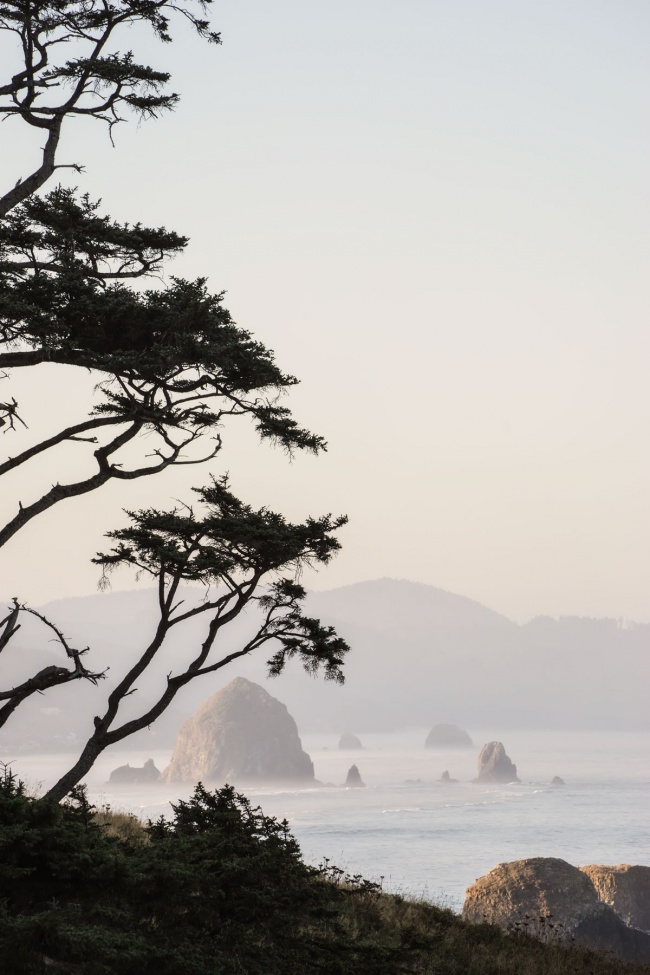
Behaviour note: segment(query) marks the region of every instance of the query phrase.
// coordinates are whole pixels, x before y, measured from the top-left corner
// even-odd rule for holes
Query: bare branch
[[[129,428],[104,447],[94,452],[99,468],[96,474],[84,480],[63,485],[56,484],[36,501],[26,506],[20,505],[17,515],[0,530],[0,547],[4,546],[17,532],[35,517],[63,500],[88,493],[98,488],[116,475],[116,468],[109,464],[108,459],[110,455],[135,437],[142,427],[142,422],[134,422]],[[139,477],[155,468],[142,470]]]
[[[89,442],[96,442],[96,438],[81,438],[78,434],[94,429],[127,422],[123,417],[96,417],[87,421],[64,429],[54,436],[35,445],[13,458],[10,458],[0,466],[0,476],[18,467],[35,456],[57,445],[69,440],[83,440]]]
[[[8,427],[3,432],[16,429],[16,420],[24,427],[27,428],[27,425],[18,414],[18,404],[13,396],[10,402],[0,402],[0,427]]]
[[[4,649],[20,627],[18,620],[20,609],[17,599],[13,597],[13,607],[8,615],[0,622],[0,626],[5,627],[0,635],[0,653]]]
[[[21,612],[28,613],[36,618],[54,633],[57,641],[63,648],[67,657],[74,663],[72,669],[52,665],[44,668],[20,684],[8,690],[0,691],[0,701],[6,702],[0,709],[0,727],[2,727],[20,704],[35,693],[42,693],[55,686],[77,679],[85,679],[96,685],[105,675],[106,671],[98,672],[88,671],[82,661],[82,657],[88,652],[88,648],[81,650],[72,647],[58,627],[41,613],[21,603],[14,597],[10,613],[0,624],[4,629],[0,635],[0,653],[20,627],[17,621]]]

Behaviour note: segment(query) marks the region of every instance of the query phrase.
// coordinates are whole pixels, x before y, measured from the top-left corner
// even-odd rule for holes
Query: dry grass
[[[144,824],[141,819],[131,813],[113,811],[109,805],[101,807],[95,814],[93,821],[105,831],[106,835],[115,836],[125,841],[145,845],[149,844],[149,837],[143,828]]]
[[[452,912],[422,901],[410,900],[400,896],[365,892],[348,896],[344,927],[349,937],[361,939],[387,951],[390,957],[383,974],[408,975],[650,975],[650,967],[624,964],[608,956],[576,947],[542,943],[524,934],[505,934],[494,926],[469,924]]]

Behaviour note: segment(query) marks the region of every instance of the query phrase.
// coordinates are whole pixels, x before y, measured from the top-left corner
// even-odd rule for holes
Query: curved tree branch
[[[0,635],[0,653],[20,627],[18,620],[20,613],[27,613],[35,617],[55,634],[56,640],[64,648],[67,657],[74,663],[72,669],[53,665],[44,668],[27,680],[8,690],[0,691],[0,701],[7,702],[0,707],[0,727],[2,727],[20,704],[35,693],[41,693],[55,686],[79,679],[85,679],[95,684],[105,676],[105,672],[92,672],[85,667],[82,660],[88,649],[78,650],[70,645],[61,631],[55,624],[42,614],[19,602],[14,597],[12,607],[8,616],[0,624],[4,629]]]
[[[341,664],[349,646],[330,628],[302,615],[301,604],[306,591],[290,578],[277,578],[277,572],[295,571],[312,562],[327,563],[340,544],[332,534],[346,519],[327,516],[294,525],[267,509],[254,510],[234,497],[224,479],[198,491],[207,513],[200,519],[188,505],[170,512],[146,511],[131,514],[132,526],[109,534],[119,542],[112,551],[93,560],[106,570],[121,564],[136,567],[158,578],[159,623],[149,645],[110,694],[104,715],[94,717],[95,729],[74,766],[53,786],[46,798],[60,800],[86,773],[103,750],[154,722],[162,714],[182,687],[194,679],[216,671],[274,640],[280,647],[268,662],[270,674],[280,673],[288,659],[297,656],[311,674],[322,665],[327,679],[342,681]],[[176,654],[177,673],[168,675],[166,686],[157,701],[138,716],[118,725],[121,703],[135,691],[135,684],[157,656],[172,628],[198,616],[207,617],[207,633],[197,652],[183,665]],[[222,631],[252,603],[263,612],[252,637],[238,650],[215,661],[209,659]],[[217,597],[177,613],[174,603],[180,581],[199,581],[208,586],[219,586]],[[258,587],[270,577],[275,579],[258,595]]]
[[[56,167],[55,159],[60,137],[63,118],[57,117],[48,125],[43,127],[48,128],[48,137],[42,151],[42,158],[41,165],[27,178],[18,182],[15,186],[0,198],[0,216],[3,216],[38,190],[54,174]],[[82,168],[73,164],[73,168],[80,172]]]
[[[113,477],[118,476],[119,472],[109,464],[108,459],[110,455],[135,437],[143,426],[142,422],[133,422],[130,428],[119,435],[107,445],[95,451],[99,470],[96,474],[84,480],[68,484],[56,484],[36,501],[24,507],[20,505],[17,515],[0,530],[0,547],[4,546],[15,534],[35,517],[65,499],[80,496],[97,489]]]
[[[0,464],[0,476],[20,466],[27,461],[53,447],[70,440],[80,439],[79,434],[106,426],[128,422],[127,417],[95,417],[85,422],[68,427],[52,437],[41,442]]]

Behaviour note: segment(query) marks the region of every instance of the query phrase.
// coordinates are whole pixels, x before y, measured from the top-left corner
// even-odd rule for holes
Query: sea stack
[[[198,782],[269,781],[274,780],[299,781],[306,785],[314,782],[314,769],[309,756],[303,751],[296,724],[284,705],[257,684],[239,677],[211,697],[180,729],[170,764],[162,774],[161,779],[168,782],[194,783]]]
[[[340,749],[347,750],[359,750],[363,748],[363,746],[359,738],[355,735],[348,731],[347,731],[342,734],[337,747]]]
[[[148,759],[142,767],[131,767],[128,763],[115,769],[110,773],[109,780],[109,784],[144,784],[158,781],[161,775],[160,771],[156,768],[153,759]]]
[[[425,741],[425,747],[442,749],[449,748],[473,748],[473,743],[468,733],[464,730],[456,725],[443,723],[435,725],[432,727]]]
[[[478,760],[478,776],[475,782],[482,783],[511,783],[520,781],[517,775],[517,769],[508,756],[502,743],[497,741],[493,741],[485,744],[480,752]]]
[[[365,787],[365,784],[362,780],[358,767],[354,763],[348,771],[345,786],[348,788],[354,788]]]

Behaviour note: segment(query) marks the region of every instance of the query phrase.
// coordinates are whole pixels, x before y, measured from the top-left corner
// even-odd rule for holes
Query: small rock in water
[[[425,742],[425,747],[430,748],[473,748],[473,743],[469,735],[466,731],[455,725],[451,724],[438,724],[433,726],[428,735]]]
[[[443,784],[450,784],[457,783],[458,780],[450,777],[449,771],[445,770],[442,774],[441,778],[438,780]]]
[[[339,741],[338,748],[341,749],[362,749],[363,747],[359,738],[355,735],[348,731],[344,732]]]
[[[478,776],[475,782],[482,783],[511,783],[520,781],[517,775],[517,769],[505,752],[505,748],[501,742],[493,741],[485,744],[480,752],[478,760]]]
[[[154,782],[158,781],[161,773],[156,767],[152,759],[148,759],[142,767],[132,767],[128,763],[111,771],[109,778],[109,782],[113,784],[124,784],[128,783],[139,784]]]
[[[551,781],[551,785],[556,786],[561,786],[566,784],[564,780],[559,776],[554,776],[552,780]]]
[[[365,787],[365,783],[362,781],[358,767],[354,763],[348,771],[345,786],[348,788],[352,788]]]

